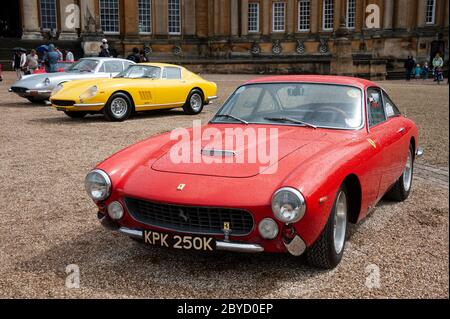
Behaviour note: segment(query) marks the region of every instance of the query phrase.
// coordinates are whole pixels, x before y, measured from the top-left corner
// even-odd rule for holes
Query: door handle
[[[397,132],[400,134],[404,133],[405,132],[405,128],[400,128]]]

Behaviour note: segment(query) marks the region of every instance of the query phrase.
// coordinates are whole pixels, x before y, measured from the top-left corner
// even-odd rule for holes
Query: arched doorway
[[[22,34],[22,26],[21,19],[22,21],[21,12],[21,7],[20,0],[10,0],[2,2],[2,8],[0,11],[0,37],[7,38],[20,38]]]

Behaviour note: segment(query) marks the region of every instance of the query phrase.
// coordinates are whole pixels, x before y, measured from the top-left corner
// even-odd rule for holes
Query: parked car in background
[[[108,58],[102,58],[95,57],[91,58],[83,58],[66,69],[65,72],[55,73],[36,74],[28,76],[14,83],[9,90],[26,99],[33,103],[41,103],[49,99],[54,88],[60,84],[74,80],[89,79],[108,78],[113,77],[128,68],[127,67],[135,63],[124,59]]]
[[[200,130],[189,129],[182,139],[174,138],[172,132],[152,137],[118,152],[100,164],[87,175],[85,182],[87,192],[97,206],[99,219],[104,226],[141,241],[147,245],[183,250],[216,251],[289,253],[294,256],[305,254],[310,265],[331,270],[339,264],[344,254],[348,225],[362,220],[384,196],[396,201],[406,201],[412,189],[414,160],[424,152],[419,148],[418,128],[412,121],[403,116],[386,92],[374,82],[356,78],[325,76],[276,76],[250,81],[237,89],[207,125]],[[265,157],[249,155],[265,153],[272,140],[276,146],[269,166]],[[179,150],[188,150],[186,160],[178,161]]]
[[[67,61],[59,61],[56,66],[57,72],[64,72],[71,66],[77,62]],[[33,72],[33,75],[47,73],[44,65],[41,65],[38,69]]]
[[[103,113],[108,120],[115,121],[124,121],[134,112],[162,109],[182,108],[188,114],[199,114],[205,105],[217,98],[217,85],[200,77],[181,66],[159,63],[142,63],[133,65],[113,78],[101,81],[95,80],[86,80],[60,84],[53,92],[50,100],[56,109],[62,111],[68,116],[75,118],[82,118],[88,114]]]

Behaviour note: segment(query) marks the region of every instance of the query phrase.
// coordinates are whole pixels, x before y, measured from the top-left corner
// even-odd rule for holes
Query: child
[[[415,68],[415,77],[417,80],[420,79],[422,71],[422,69],[420,65],[421,64],[417,64]]]
[[[422,70],[422,79],[427,80],[429,75],[430,69],[428,65],[428,62],[425,62],[423,67]]]

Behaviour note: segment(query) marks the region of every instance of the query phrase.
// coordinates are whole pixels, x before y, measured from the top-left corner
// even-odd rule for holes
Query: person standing
[[[59,54],[55,51],[55,47],[52,43],[48,46],[48,50],[44,60],[45,64],[46,72],[49,73],[53,73],[57,72],[57,68],[56,67],[59,60]]]
[[[411,76],[416,65],[416,64],[412,56],[408,56],[408,57],[405,63],[404,62],[404,66],[406,73],[406,80],[410,82]]]
[[[132,54],[131,54],[127,57],[127,61],[128,60],[132,61],[136,63],[140,63],[141,61],[141,57],[139,53],[139,49],[136,47],[132,49]]]
[[[16,72],[17,77],[19,80],[21,79],[23,75],[23,71],[26,63],[26,55],[24,52],[20,51],[15,51],[14,54],[12,66],[13,68]]]
[[[33,74],[38,68],[39,64],[38,60],[38,56],[36,50],[34,50],[34,49],[29,52],[31,53],[27,55],[26,62],[26,66],[28,73],[29,74]]]
[[[70,50],[66,49],[65,52],[65,60],[69,62],[74,62],[74,56],[72,52]]]
[[[100,46],[100,50],[99,57],[111,57],[111,55],[108,49],[107,50],[103,44]]]
[[[428,78],[428,74],[429,76],[430,69],[428,65],[428,62],[425,62],[423,67],[422,70],[422,79],[427,80]]]
[[[437,53],[432,62],[433,68],[434,80],[435,82],[438,81],[438,77],[440,76],[440,73],[444,64],[444,62],[442,58],[439,53]]]

